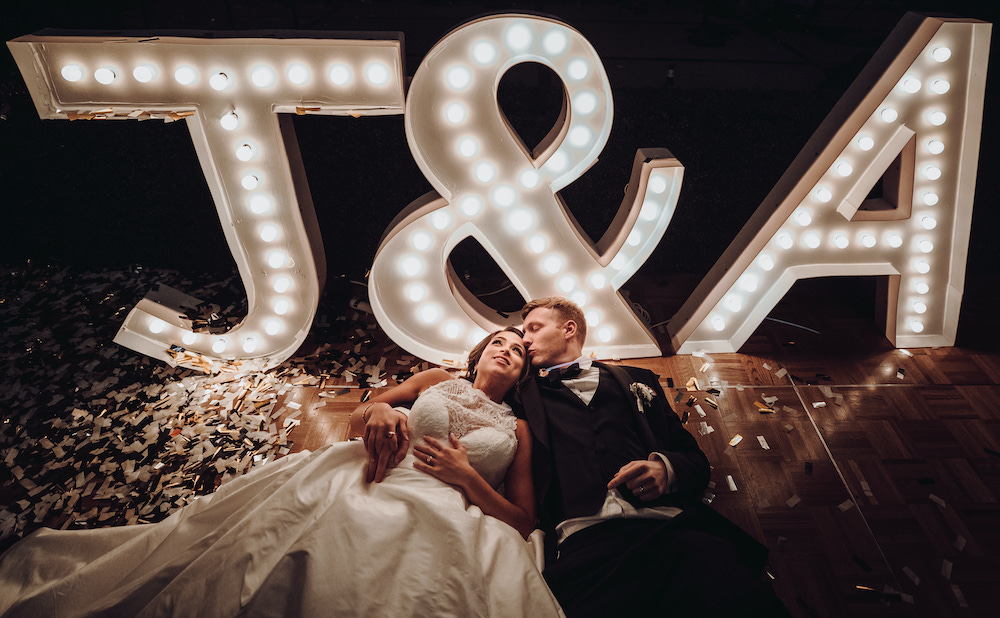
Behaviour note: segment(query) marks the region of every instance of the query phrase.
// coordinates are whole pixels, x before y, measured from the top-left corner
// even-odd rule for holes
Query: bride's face
[[[526,353],[523,341],[517,334],[509,331],[501,331],[492,338],[483,351],[477,364],[477,372],[507,379],[512,387],[521,375]]]

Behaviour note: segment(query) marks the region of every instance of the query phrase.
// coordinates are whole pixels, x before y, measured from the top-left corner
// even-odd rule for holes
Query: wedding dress
[[[0,558],[0,613],[4,616],[490,616],[561,616],[561,610],[535,567],[525,542],[514,529],[467,504],[462,492],[413,467],[413,451],[377,485],[363,482],[366,452],[361,442],[346,442],[287,456],[222,485],[214,494],[202,497],[158,523],[81,531],[40,530],[15,545]],[[414,404],[408,421],[413,444],[427,434],[446,442],[449,431],[461,439],[476,470],[495,487],[499,486],[516,450],[515,420],[507,406],[493,402],[465,380],[454,378],[427,389]]]

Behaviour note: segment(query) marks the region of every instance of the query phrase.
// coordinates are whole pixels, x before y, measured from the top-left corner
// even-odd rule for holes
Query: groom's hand
[[[406,455],[410,441],[406,415],[384,403],[376,403],[371,408],[371,414],[365,426],[363,438],[368,454],[368,465],[366,471],[366,482],[380,482],[384,479],[388,469],[396,466]]]
[[[628,463],[620,469],[608,484],[609,490],[624,484],[633,494],[643,501],[653,500],[667,493],[668,473],[665,465],[662,460],[636,460]]]

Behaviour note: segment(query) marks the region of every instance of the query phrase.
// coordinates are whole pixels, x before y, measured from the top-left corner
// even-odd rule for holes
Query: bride
[[[521,333],[511,328],[491,334],[470,352],[468,377],[456,378],[440,368],[422,372],[358,408],[355,416],[366,422],[365,439],[374,454],[375,442],[399,447],[393,461],[372,459],[361,442],[338,443],[283,458],[231,481],[158,523],[81,531],[39,530],[0,556],[0,614],[7,616],[524,616],[562,615],[538,571],[523,538],[535,524],[528,431],[501,400],[528,371]],[[406,422],[397,421],[403,413],[390,407],[414,401]]]

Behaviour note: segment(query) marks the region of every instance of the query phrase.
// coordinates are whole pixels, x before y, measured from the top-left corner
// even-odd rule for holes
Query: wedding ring
[[[643,486],[640,485],[638,489],[638,494],[642,494],[644,490]]]
[[[429,465],[433,465],[434,457],[432,456],[428,456],[427,459],[427,464]]]
[[[395,437],[395,435],[396,435],[394,431],[390,431],[386,433],[386,437],[389,438]]]

